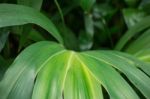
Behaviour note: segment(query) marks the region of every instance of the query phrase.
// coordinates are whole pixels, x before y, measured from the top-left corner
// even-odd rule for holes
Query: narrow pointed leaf
[[[120,39],[115,48],[117,50],[122,50],[128,41],[131,40],[132,37],[142,31],[150,27],[150,20],[149,22],[150,16],[148,16],[146,17],[137,24],[127,31],[124,36]]]

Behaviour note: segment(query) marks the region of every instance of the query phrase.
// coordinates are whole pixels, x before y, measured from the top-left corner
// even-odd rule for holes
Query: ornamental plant
[[[58,12],[50,19],[45,11],[45,15],[39,11],[42,5],[43,0],[31,0],[32,2],[25,0],[18,0],[17,3],[9,4],[9,1],[0,4],[0,29],[1,34],[0,38],[1,42],[0,51],[1,51],[0,62],[1,71],[0,92],[0,99],[109,99],[149,99],[150,97],[150,58],[149,47],[150,35],[149,31],[150,23],[149,21],[150,17],[145,9],[141,10],[143,4],[145,8],[144,3],[140,3],[139,8],[137,6],[139,1],[130,2],[127,0],[124,3],[128,8],[123,8],[122,12],[127,28],[125,33],[118,36],[118,40],[115,46],[114,44],[115,40],[113,36],[115,35],[117,24],[113,27],[107,26],[110,24],[108,20],[114,20],[114,17],[117,12],[118,8],[112,6],[109,0],[103,4],[101,2],[93,0],[88,0],[72,1],[71,5],[66,8],[64,6],[61,8],[59,1],[53,0]],[[68,14],[72,10],[79,7],[80,6],[84,13],[81,15],[84,21],[85,29],[76,34],[74,32],[78,26],[73,26],[79,23],[79,28],[81,28],[83,24],[74,19],[75,15],[69,16],[65,20],[65,13]],[[108,39],[109,43],[109,47],[99,47],[99,44],[106,43]],[[103,39],[101,42],[102,37],[96,37],[99,30],[103,34]],[[70,25],[65,21],[71,21],[73,25],[71,30],[67,24]],[[9,53],[13,49],[15,49],[14,58],[10,59],[14,55]],[[13,38],[12,42],[8,41],[11,37]],[[61,1],[70,4],[70,1]],[[81,10],[76,9],[79,14]],[[129,8],[131,7],[135,7],[136,9]],[[124,30],[120,27],[121,29],[116,31]],[[12,43],[15,41],[20,43]],[[96,44],[95,38],[98,41]]]

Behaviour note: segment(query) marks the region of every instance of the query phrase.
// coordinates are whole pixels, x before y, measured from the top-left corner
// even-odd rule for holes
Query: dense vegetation
[[[64,0],[66,1],[58,0],[1,0],[0,3],[0,99],[104,99],[140,99],[150,99],[150,43],[150,12],[149,10],[150,0]]]

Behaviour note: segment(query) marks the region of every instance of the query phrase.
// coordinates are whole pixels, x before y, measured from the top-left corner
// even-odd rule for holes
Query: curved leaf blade
[[[61,43],[63,43],[63,41],[57,29],[53,23],[52,24],[51,20],[46,17],[42,14],[40,13],[36,10],[32,8],[25,6],[21,5],[9,4],[0,4],[0,28],[3,27],[9,26],[20,25],[26,24],[30,23],[38,25],[46,30],[53,36]]]

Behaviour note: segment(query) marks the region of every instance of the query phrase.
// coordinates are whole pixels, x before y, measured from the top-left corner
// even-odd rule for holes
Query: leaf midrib
[[[67,65],[65,76],[64,74],[64,79],[62,84],[62,88],[61,91],[62,89],[62,93],[65,85],[65,83],[68,72],[71,67],[72,60],[75,53],[76,52],[71,51],[73,52],[70,52],[70,56],[68,57],[68,61],[66,67]]]
[[[96,78],[95,76],[89,69],[89,67],[88,69],[86,65],[77,54],[76,56],[75,54],[75,56],[77,59],[82,65],[82,67],[84,71],[82,72],[84,72],[86,76],[91,89],[92,95],[95,96],[94,93],[95,95],[94,90],[92,86],[91,77],[93,76],[94,79],[98,82],[99,82],[100,85],[101,83],[101,82],[98,78],[97,80],[97,76]],[[96,99],[96,97],[93,98]]]

